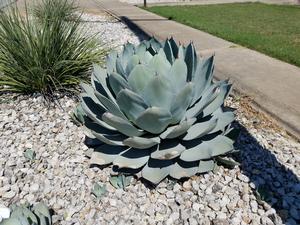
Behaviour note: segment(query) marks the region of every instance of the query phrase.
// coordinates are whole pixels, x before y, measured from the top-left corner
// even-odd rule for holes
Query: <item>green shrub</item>
[[[78,6],[76,5],[74,1],[68,0],[43,0],[41,1],[36,3],[32,6],[31,13],[34,17],[41,21],[45,19],[49,20],[58,16],[63,19],[69,21],[78,19],[78,12],[80,11]]]
[[[41,93],[46,97],[53,98],[56,92],[75,92],[77,85],[80,81],[88,79],[92,63],[101,63],[107,51],[99,43],[95,36],[87,36],[80,24],[80,14],[76,14],[76,8],[73,3],[66,0],[44,0],[42,4],[33,6],[33,16],[28,15],[27,5],[25,18],[21,13],[17,7],[13,7],[6,11],[0,13],[0,87],[2,92],[6,91],[23,93],[27,94],[36,93]],[[72,16],[72,20],[67,19]]]

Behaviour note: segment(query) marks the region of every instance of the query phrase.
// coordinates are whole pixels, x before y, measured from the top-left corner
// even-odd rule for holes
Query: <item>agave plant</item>
[[[42,203],[39,203],[32,207],[31,207],[23,205],[21,206],[12,206],[12,212],[9,218],[8,219],[4,219],[0,224],[3,225],[51,225],[52,223],[51,216],[49,210],[46,205]]]
[[[119,54],[112,52],[108,55],[106,70],[95,64],[90,81],[92,85],[82,84],[81,109],[85,114],[84,125],[90,132],[92,137],[100,141],[101,145],[95,148],[91,156],[91,163],[101,165],[113,164],[120,171],[141,172],[141,176],[155,185],[168,176],[178,179],[213,170],[218,158],[234,151],[233,129],[230,125],[234,119],[234,113],[230,111],[224,111],[224,100],[230,91],[231,85],[226,81],[213,82],[213,56],[206,58],[198,57],[192,42],[187,46],[179,45],[171,38],[162,43],[153,38],[136,46],[129,43],[125,45],[123,51]]]

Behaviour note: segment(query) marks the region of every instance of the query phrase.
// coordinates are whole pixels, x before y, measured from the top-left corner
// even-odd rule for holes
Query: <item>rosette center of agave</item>
[[[234,150],[233,141],[230,137],[233,130],[230,125],[234,119],[234,114],[230,111],[224,112],[224,100],[228,94],[231,86],[227,81],[213,82],[213,56],[206,58],[198,57],[192,42],[186,47],[179,45],[171,38],[162,43],[152,39],[135,46],[129,43],[125,45],[121,53],[111,52],[107,58],[106,70],[95,64],[91,79],[92,86],[82,83],[81,106],[85,115],[84,125],[90,130],[93,137],[99,140],[102,144],[96,148],[92,155],[91,160],[93,164],[105,165],[112,164],[118,168],[133,171],[141,171],[142,177],[156,184],[169,175],[177,179],[212,170],[216,162],[216,157],[226,155]]]

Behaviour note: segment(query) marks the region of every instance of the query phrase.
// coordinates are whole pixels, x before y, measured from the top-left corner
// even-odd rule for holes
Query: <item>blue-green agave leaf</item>
[[[107,144],[103,144],[95,149],[93,152],[91,156],[90,163],[92,164],[101,165],[99,166],[111,164],[115,159],[116,157],[128,149],[130,147],[124,146],[114,146]]]
[[[121,75],[123,75],[121,76],[125,79],[127,79],[127,76],[129,75],[127,75],[125,70],[125,66],[123,66],[122,59],[123,58],[119,57],[116,59],[116,72]]]
[[[152,152],[151,154],[151,158],[155,159],[164,160],[169,160],[178,157],[185,149],[185,147],[184,146],[180,144],[178,140],[169,140],[161,143],[159,145],[157,150]]]
[[[167,59],[166,60],[165,54],[163,50],[164,49],[161,49],[158,54],[154,55],[152,59],[150,60],[149,64],[149,68],[152,68],[154,71],[155,72],[160,75],[167,75],[167,74],[171,67],[171,65]]]
[[[170,108],[172,97],[173,97],[172,88],[166,77],[162,76],[154,76],[149,82],[147,86],[144,89],[143,94],[143,98],[148,105],[167,109],[169,110]]]
[[[215,164],[214,160],[200,160],[198,169],[197,173],[203,173],[214,170],[216,164]]]
[[[196,123],[190,127],[187,131],[187,133],[183,138],[183,140],[187,141],[196,139],[201,137],[209,133],[216,127],[218,119],[211,119],[210,120],[203,122]]]
[[[129,74],[130,74],[130,73],[133,69],[134,67],[140,63],[140,58],[139,60],[138,54],[137,56],[136,54],[132,56],[128,61],[126,68],[126,73]]]
[[[233,144],[231,140],[225,136],[220,135],[208,141],[202,141],[198,139],[192,140],[183,144],[186,148],[186,150],[181,154],[180,158],[181,160],[189,162],[198,160],[209,159],[215,156],[221,155],[227,153],[228,153],[234,149]]]
[[[170,64],[174,64],[173,63],[175,59],[173,52],[173,50],[170,42],[168,40],[166,41],[165,42],[163,49],[166,55],[166,57],[170,63]]]
[[[106,107],[109,112],[116,116],[120,117],[124,119],[126,119],[126,117],[122,112],[116,103],[115,103],[108,98],[107,98],[103,95],[98,92],[95,92],[96,97],[97,97],[102,104]]]
[[[184,60],[180,59],[176,59],[169,71],[167,76],[170,81],[171,84],[174,92],[178,92],[186,85],[187,75],[187,68],[185,63]]]
[[[193,176],[194,175],[198,172],[198,168],[197,166],[189,167],[183,167],[176,162],[176,163],[173,164],[170,169],[170,176],[176,179],[179,179]]]
[[[171,113],[167,110],[163,108],[155,107],[151,107],[146,110],[139,116],[135,122],[136,125],[142,129],[154,134],[157,134],[162,132],[168,126],[171,121],[172,117]]]
[[[105,111],[100,105],[95,103],[87,94],[81,94],[81,105],[84,112],[89,118],[99,125],[109,130],[113,131],[116,129],[103,122],[101,117],[102,115]]]
[[[186,111],[190,104],[193,98],[193,95],[192,95],[194,88],[194,84],[190,82],[184,86],[184,87],[175,97],[172,102],[172,103],[170,111],[172,115],[172,123],[176,123],[180,121],[184,116],[186,112]]]
[[[149,159],[149,150],[143,150],[134,148],[130,148],[121,154],[117,156],[115,160],[112,163],[120,168],[124,168],[137,169],[142,167],[146,164]]]
[[[31,161],[35,160],[36,156],[35,150],[34,152],[32,149],[26,149],[26,151],[24,153],[24,157],[30,160]]]
[[[172,160],[158,160],[152,159],[150,158],[148,162],[142,170],[142,177],[151,182],[154,184],[157,184],[170,174],[170,169],[173,163]]]
[[[92,80],[93,80],[92,84],[93,84],[95,90],[111,100],[111,101],[115,102],[115,100],[107,85],[106,81],[107,77],[107,71],[101,68],[99,65],[95,64],[93,66]],[[96,79],[93,79],[94,78]]]
[[[120,75],[116,73],[112,73],[108,76],[109,82],[109,84],[115,95],[116,97],[118,93],[122,90],[126,88],[129,89],[129,86],[126,80]]]
[[[133,148],[141,149],[145,149],[150,148],[160,143],[160,138],[156,137],[152,138],[142,137],[129,137],[123,141],[124,145],[129,146]]]
[[[92,194],[96,195],[94,196],[98,198],[100,198],[101,197],[107,193],[107,190],[105,185],[100,185],[99,183],[95,183],[92,190]]]
[[[194,46],[191,42],[187,47],[186,50],[185,56],[185,60],[187,67],[187,81],[192,81],[193,79],[194,74],[197,67],[197,57]]]
[[[185,58],[186,50],[184,46],[183,45],[179,45],[178,52],[178,58],[184,60]]]
[[[153,71],[150,70],[147,66],[140,64],[136,66],[135,66],[133,70],[131,72],[128,78],[128,83],[134,92],[139,93],[137,94],[142,94],[147,84],[152,80],[155,75]]]
[[[178,58],[178,46],[172,36],[168,41],[172,49],[173,56],[176,58]]]
[[[214,56],[212,56],[206,59],[202,59],[198,62],[197,66],[193,80],[193,83],[195,83],[195,87],[194,98],[192,103],[193,105],[196,101],[200,99],[203,92],[207,86],[211,84],[212,80],[213,68]]]
[[[143,131],[138,129],[131,124],[128,120],[114,115],[108,112],[107,112],[102,115],[102,120],[119,131],[121,133],[128,136],[140,136],[144,134],[144,132]]]
[[[130,120],[134,122],[148,107],[148,105],[144,102],[143,98],[138,95],[130,90],[129,89],[125,89],[121,91],[120,91],[117,96],[117,102],[120,108]]]
[[[185,119],[181,121],[178,125],[170,126],[162,133],[160,134],[160,138],[165,139],[171,139],[176,138],[186,133],[189,128],[193,125],[196,120],[196,118],[192,118],[188,119]]]
[[[201,98],[200,101],[196,102],[196,104],[192,107],[189,108],[186,113],[186,117],[191,118],[196,117],[201,113],[202,113],[205,107],[215,100],[220,92],[220,83],[216,83],[212,85],[208,88],[208,89],[204,91],[204,93]]]
[[[205,116],[209,115],[215,111],[217,109],[224,104],[224,101],[229,92],[231,88],[231,85],[229,84],[222,84],[219,89],[217,97],[211,102],[203,109],[203,116]]]
[[[52,224],[52,221],[50,212],[48,208],[44,203],[40,202],[38,203],[34,206],[32,210],[33,210],[34,214],[38,215],[39,213],[40,215],[40,221],[42,217],[43,218],[44,218],[45,225],[50,224]]]
[[[116,51],[112,51],[107,55],[106,62],[107,71],[110,73],[116,70],[116,64],[115,64],[117,57],[117,53]]]
[[[230,111],[226,112],[218,111],[217,113],[213,113],[213,115],[212,119],[216,118],[217,120],[217,124],[214,129],[210,131],[210,133],[214,133],[215,132],[220,131],[224,132],[226,127],[234,121],[235,117],[234,113]],[[222,110],[221,108],[220,110]]]

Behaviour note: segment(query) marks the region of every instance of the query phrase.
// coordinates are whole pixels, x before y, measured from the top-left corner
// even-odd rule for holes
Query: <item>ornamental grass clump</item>
[[[106,51],[96,38],[95,36],[88,36],[80,24],[80,19],[81,15],[75,13],[75,8],[72,3],[67,0],[45,0],[40,4],[33,7],[32,14],[28,15],[27,6],[25,16],[23,16],[16,6],[4,11],[0,11],[0,91],[4,92],[8,91],[28,94],[37,93],[42,93],[44,96],[52,98],[57,92],[71,92],[76,91],[77,85],[82,81],[88,79],[92,63],[101,63],[104,58]]]
[[[81,104],[75,113],[77,118],[83,118],[84,125],[90,132],[90,137],[98,140],[99,146],[96,147],[91,156],[91,163],[103,166],[112,164],[117,171],[129,173],[135,173],[141,171],[141,176],[155,185],[169,175],[176,179],[180,179],[213,170],[219,161],[226,162],[225,156],[235,151],[233,146],[237,131],[230,125],[235,120],[234,112],[224,110],[224,101],[230,90],[231,84],[226,81],[213,82],[213,65],[214,56],[206,58],[199,58],[192,43],[186,47],[179,45],[171,38],[162,43],[154,39],[143,42],[137,46],[127,43],[121,53],[112,52],[107,56],[106,70],[95,64],[91,79],[91,85],[82,84]]]

